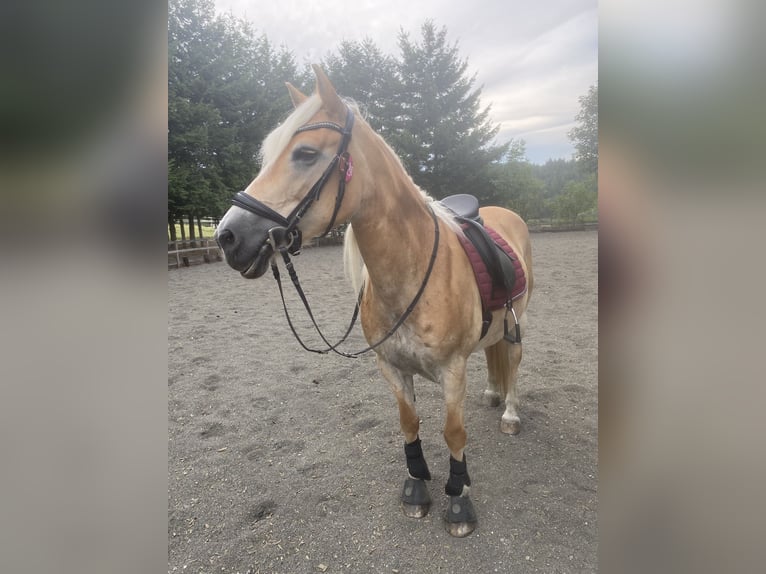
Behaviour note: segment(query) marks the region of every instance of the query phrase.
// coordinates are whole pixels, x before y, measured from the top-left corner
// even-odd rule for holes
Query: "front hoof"
[[[408,477],[405,481],[401,496],[402,510],[405,515],[411,518],[423,518],[428,514],[431,504],[431,498],[424,480]]]
[[[475,529],[477,525],[477,520],[474,508],[470,498],[461,496],[450,496],[448,509],[445,517],[446,521],[446,528],[450,535],[461,538],[470,535]]]
[[[500,424],[501,432],[506,434],[515,435],[519,433],[521,428],[521,422],[518,417],[508,418],[503,417],[501,420],[501,426]]]

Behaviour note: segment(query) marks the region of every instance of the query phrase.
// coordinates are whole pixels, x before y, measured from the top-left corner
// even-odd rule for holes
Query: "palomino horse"
[[[378,366],[397,399],[408,472],[401,497],[406,515],[420,518],[428,512],[431,500],[425,482],[431,478],[420,443],[413,382],[415,373],[442,385],[446,409],[443,434],[450,453],[450,474],[445,490],[449,500],[446,517],[448,531],[455,536],[466,536],[474,530],[477,518],[469,496],[470,481],[464,451],[467,437],[464,422],[467,359],[471,353],[484,349],[488,366],[488,386],[483,398],[493,407],[505,402],[500,431],[515,435],[520,429],[516,383],[522,352],[520,341],[512,344],[504,339],[503,322],[508,313],[502,309],[493,312],[493,321],[482,338],[483,312],[476,281],[458,236],[461,231],[450,211],[418,189],[392,149],[368,125],[353,106],[341,100],[324,72],[316,66],[316,93],[309,98],[288,84],[295,111],[263,141],[261,172],[245,191],[239,193],[217,229],[217,238],[229,265],[247,278],[261,277],[278,253],[289,261],[289,253],[297,253],[302,238],[320,236],[339,224],[349,222],[343,258],[353,283],[361,289],[360,308],[363,333],[376,352]],[[499,233],[516,252],[527,279],[527,292],[512,304],[523,331],[527,303],[533,284],[530,241],[526,224],[516,213],[495,206],[479,210],[485,224]]]

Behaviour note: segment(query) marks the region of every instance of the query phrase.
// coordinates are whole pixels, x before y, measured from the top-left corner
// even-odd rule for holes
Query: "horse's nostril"
[[[228,229],[219,229],[216,238],[219,245],[223,248],[234,243],[235,237],[234,233]]]

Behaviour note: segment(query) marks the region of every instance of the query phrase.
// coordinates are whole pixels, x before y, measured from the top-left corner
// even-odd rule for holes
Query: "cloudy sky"
[[[450,43],[457,41],[461,57],[468,59],[470,73],[476,73],[477,86],[482,86],[482,104],[492,106],[491,118],[501,128],[497,138],[500,143],[516,138],[525,140],[528,160],[541,164],[550,158],[570,158],[573,150],[566,133],[574,126],[574,117],[579,110],[578,98],[597,82],[598,15],[597,0],[476,0],[472,2],[436,0],[363,0],[339,2],[335,0],[215,0],[217,10],[251,20],[258,34],[264,33],[275,45],[284,45],[293,52],[299,65],[316,62],[335,50],[342,40],[372,39],[384,53],[398,55],[397,36],[402,29],[414,40],[420,40],[420,25],[429,18],[439,27],[446,26]]]

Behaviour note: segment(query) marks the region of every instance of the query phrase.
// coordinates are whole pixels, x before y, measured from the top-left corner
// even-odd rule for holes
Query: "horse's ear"
[[[296,88],[289,82],[286,82],[286,86],[288,90],[291,100],[295,108],[296,108],[308,98],[308,97]]]
[[[319,94],[326,110],[339,118],[345,118],[346,111],[346,107],[336,92],[328,77],[319,65],[314,64],[312,66],[316,76],[316,90]]]

